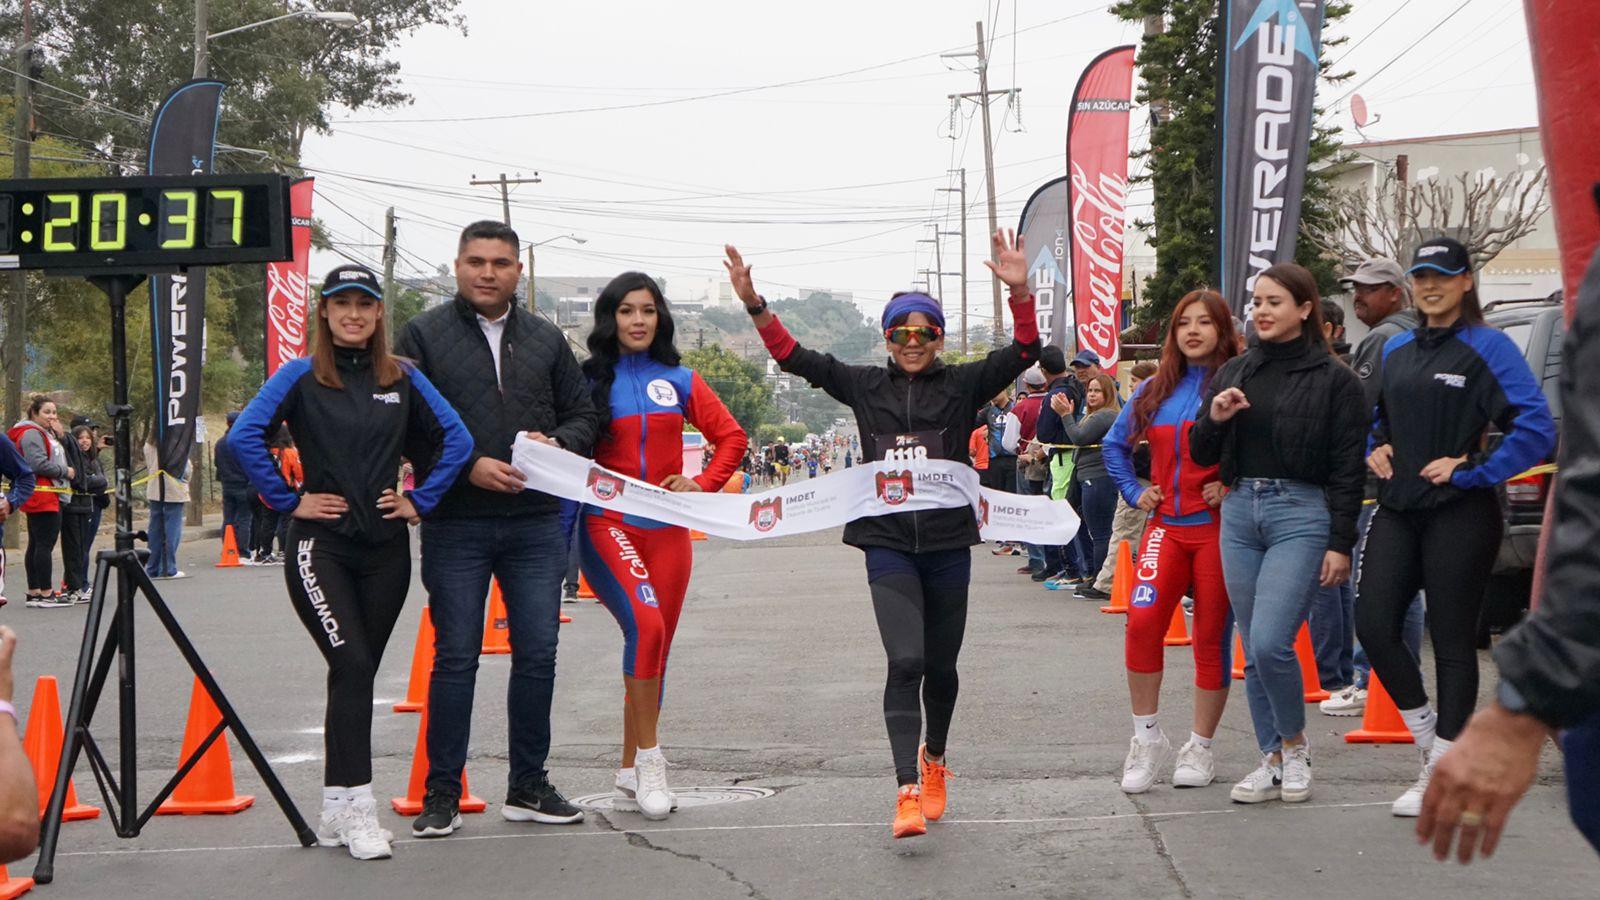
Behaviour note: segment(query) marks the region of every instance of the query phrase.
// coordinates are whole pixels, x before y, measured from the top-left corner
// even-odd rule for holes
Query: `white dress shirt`
[[[480,314],[476,314],[476,319],[488,342],[492,355],[497,381],[497,386],[503,387],[503,381],[501,367],[501,347],[504,330],[510,314],[510,307],[498,318],[491,320]]]

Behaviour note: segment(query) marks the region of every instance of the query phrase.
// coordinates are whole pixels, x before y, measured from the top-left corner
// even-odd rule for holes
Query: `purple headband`
[[[944,313],[938,301],[923,293],[906,293],[891,299],[885,307],[882,316],[882,326],[885,331],[893,326],[895,322],[904,320],[910,313],[920,312],[926,315],[933,323],[942,329],[945,324]]]

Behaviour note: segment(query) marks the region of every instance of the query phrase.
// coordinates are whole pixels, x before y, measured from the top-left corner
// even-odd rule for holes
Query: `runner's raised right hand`
[[[735,293],[747,307],[754,307],[760,303],[760,298],[753,285],[751,274],[752,267],[746,264],[738,250],[730,244],[724,247],[727,257],[723,264],[728,273]]]

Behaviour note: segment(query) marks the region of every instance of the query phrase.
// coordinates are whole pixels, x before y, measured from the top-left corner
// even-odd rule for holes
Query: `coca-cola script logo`
[[[306,351],[306,331],[308,304],[308,280],[305,274],[295,271],[290,264],[268,264],[267,269],[267,303],[270,337],[269,359],[277,366],[304,355]]]
[[[1073,195],[1072,221],[1074,236],[1072,264],[1079,347],[1093,351],[1104,360],[1116,361],[1119,354],[1119,312],[1122,283],[1124,234],[1128,183],[1125,173],[1101,171],[1092,180],[1075,159],[1071,164]]]

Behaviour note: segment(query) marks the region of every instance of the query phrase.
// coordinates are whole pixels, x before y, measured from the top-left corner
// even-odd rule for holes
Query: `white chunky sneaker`
[[[1310,799],[1312,786],[1311,760],[1307,743],[1291,747],[1285,747],[1283,755],[1283,768],[1281,798],[1284,802],[1291,803],[1304,802]]]
[[[379,826],[375,802],[372,798],[361,798],[330,810],[324,810],[318,833],[319,844],[324,847],[345,846],[352,857],[361,860],[386,859],[392,856],[391,835]]]
[[[638,783],[634,768],[619,769],[615,779],[612,806],[614,810],[630,812],[639,812],[637,797]],[[679,805],[677,795],[669,790],[668,793],[671,798],[671,811],[677,811]]]
[[[1269,757],[1264,756],[1259,767],[1233,787],[1230,795],[1233,802],[1247,804],[1261,803],[1269,800],[1280,799],[1282,790],[1283,776],[1282,767],[1271,763]]]
[[[1134,794],[1146,792],[1158,779],[1159,772],[1165,768],[1172,755],[1171,741],[1163,734],[1158,742],[1144,743],[1135,738],[1130,738],[1130,747],[1124,766],[1121,788],[1125,793]]]
[[[1363,715],[1365,709],[1368,691],[1352,685],[1334,692],[1330,697],[1319,704],[1319,709],[1322,714],[1335,717],[1351,717]]]
[[[1208,786],[1215,779],[1215,771],[1212,751],[1191,739],[1182,746],[1178,752],[1172,780],[1175,787],[1184,788],[1196,788]]]
[[[638,785],[635,798],[639,811],[646,819],[655,820],[665,819],[672,809],[672,798],[666,781],[667,763],[664,757],[659,755],[636,759],[635,770]]]
[[[1416,782],[1393,803],[1391,810],[1395,817],[1420,817],[1422,802],[1431,778],[1434,762],[1430,752],[1421,751],[1422,761],[1421,770]]]

